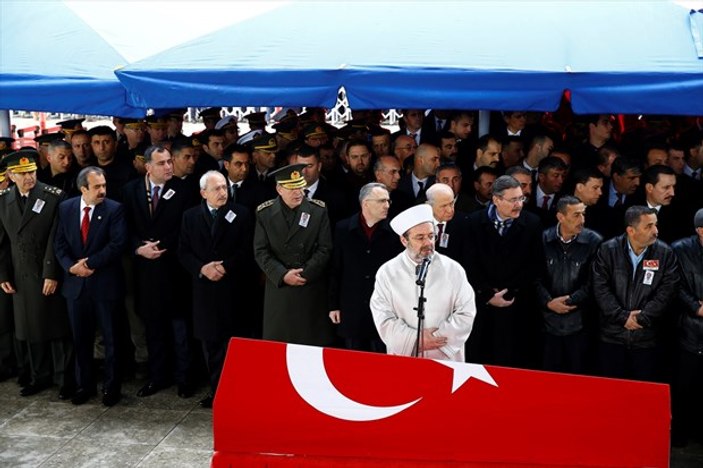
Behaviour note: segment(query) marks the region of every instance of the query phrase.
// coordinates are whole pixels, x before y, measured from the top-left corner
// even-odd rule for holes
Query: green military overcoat
[[[44,279],[60,280],[61,270],[54,256],[53,239],[56,228],[58,205],[62,198],[62,191],[57,188],[38,182],[29,193],[24,212],[21,211],[18,201],[19,193],[15,186],[0,192],[0,282],[11,282],[16,292],[13,296],[15,331],[17,339],[32,342],[40,342],[71,337],[65,302],[60,293],[60,284],[54,294],[46,297],[42,294]]]
[[[257,219],[254,242],[254,252],[256,260],[266,277],[264,309],[263,338],[276,341],[323,346],[333,342],[333,328],[328,316],[328,269],[332,248],[330,224],[324,202],[304,199],[302,203],[295,211],[295,216],[290,228],[282,211],[287,209],[280,197],[264,203],[257,208]],[[303,267],[302,275],[308,282],[302,286],[289,286],[284,283],[283,278],[287,270]]]

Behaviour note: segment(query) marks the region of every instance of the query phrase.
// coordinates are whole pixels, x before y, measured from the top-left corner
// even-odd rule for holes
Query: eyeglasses
[[[524,203],[527,199],[527,197],[525,196],[518,197],[507,199],[501,196],[497,196],[497,198],[499,198],[511,204]]]
[[[418,235],[411,237],[412,240],[418,242],[425,242],[426,240],[433,241],[434,241],[436,237],[435,234],[428,234],[426,235]]]
[[[366,200],[371,201],[382,204],[388,203],[390,205],[392,202],[392,200],[388,199],[368,199]]]

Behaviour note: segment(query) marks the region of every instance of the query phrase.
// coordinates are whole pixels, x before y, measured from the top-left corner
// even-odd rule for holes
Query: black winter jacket
[[[596,302],[600,309],[600,339],[605,342],[619,344],[636,349],[653,348],[657,343],[667,309],[675,295],[679,279],[678,262],[672,248],[658,240],[652,245],[648,247],[633,276],[633,268],[628,252],[628,237],[624,234],[602,243],[593,265],[593,289]],[[644,328],[637,330],[627,330],[624,326],[632,310],[641,310],[636,321]],[[653,275],[649,284],[645,284],[646,271],[651,271]]]
[[[680,323],[679,342],[683,348],[690,352],[703,355],[703,318],[697,315],[700,305],[699,301],[703,300],[703,246],[697,236],[691,236],[675,242],[672,246],[678,258],[681,274],[681,283],[678,289],[678,308],[681,312]]]
[[[597,232],[585,228],[570,244],[563,244],[560,240],[557,233],[558,225],[544,230],[542,238],[544,248],[545,262],[544,269],[537,287],[537,296],[542,313],[544,330],[550,334],[560,336],[570,335],[581,331],[584,327],[584,320],[588,320],[588,316],[595,312],[594,307],[590,294],[590,283],[591,265],[599,246],[603,239]],[[567,314],[558,314],[548,309],[547,305],[554,297],[569,296],[569,304],[578,307]]]

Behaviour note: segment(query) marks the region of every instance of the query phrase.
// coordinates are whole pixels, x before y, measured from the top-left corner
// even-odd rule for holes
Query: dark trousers
[[[586,373],[586,366],[588,350],[588,339],[585,333],[579,332],[574,334],[565,336],[558,336],[547,333],[544,334],[543,363],[543,369],[547,371],[580,374]]]
[[[202,348],[208,371],[212,395],[215,395],[219,382],[223,368],[229,340],[228,338],[220,340],[202,340]]]
[[[71,328],[74,340],[76,363],[76,380],[79,388],[87,391],[91,391],[96,388],[96,380],[93,357],[96,327],[99,326],[102,334],[105,351],[104,378],[103,389],[106,392],[114,392],[119,393],[121,387],[120,374],[118,367],[118,342],[116,338],[117,326],[116,315],[120,301],[94,300],[86,294],[82,294],[78,299],[67,301]]]
[[[73,362],[73,345],[69,339],[58,339],[44,342],[30,342],[22,340],[17,340],[15,348],[22,371],[29,378],[29,382],[35,385],[48,385],[55,384],[59,386],[73,385],[73,374],[69,368]]]
[[[599,344],[599,359],[600,369],[603,376],[607,377],[656,382],[661,382],[661,354],[659,348],[632,349],[623,345],[601,342]]]
[[[685,438],[691,435],[703,436],[703,430],[700,423],[703,419],[703,401],[701,397],[703,393],[703,355],[693,353],[679,348],[678,352],[672,385],[672,408],[673,412],[672,429],[674,437]]]
[[[532,318],[531,313],[528,309],[515,306],[500,308],[485,305],[477,308],[477,315],[470,335],[465,347],[467,362],[521,368],[529,368],[538,367],[540,362],[537,358],[539,349],[537,346],[539,334],[536,323]]]
[[[174,380],[179,384],[187,384],[192,360],[189,346],[186,320],[182,318],[171,318],[163,317],[146,317],[144,321],[146,332],[150,380],[157,385],[164,386],[169,384]]]
[[[384,354],[386,353],[386,347],[382,340],[378,339],[352,338],[344,338],[344,344],[345,348],[351,350],[372,352]]]

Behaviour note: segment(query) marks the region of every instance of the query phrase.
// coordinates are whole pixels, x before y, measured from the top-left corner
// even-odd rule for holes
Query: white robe
[[[439,253],[434,253],[427,273],[425,291],[425,315],[424,328],[439,328],[433,334],[447,337],[447,344],[439,349],[426,351],[423,357],[444,360],[464,361],[464,345],[470,334],[476,313],[474,292],[467,279],[465,272],[459,263]],[[376,275],[375,287],[369,303],[379,335],[386,345],[388,354],[412,356],[414,350],[417,334],[417,307],[420,289],[416,284],[416,264],[405,251],[381,266]]]

